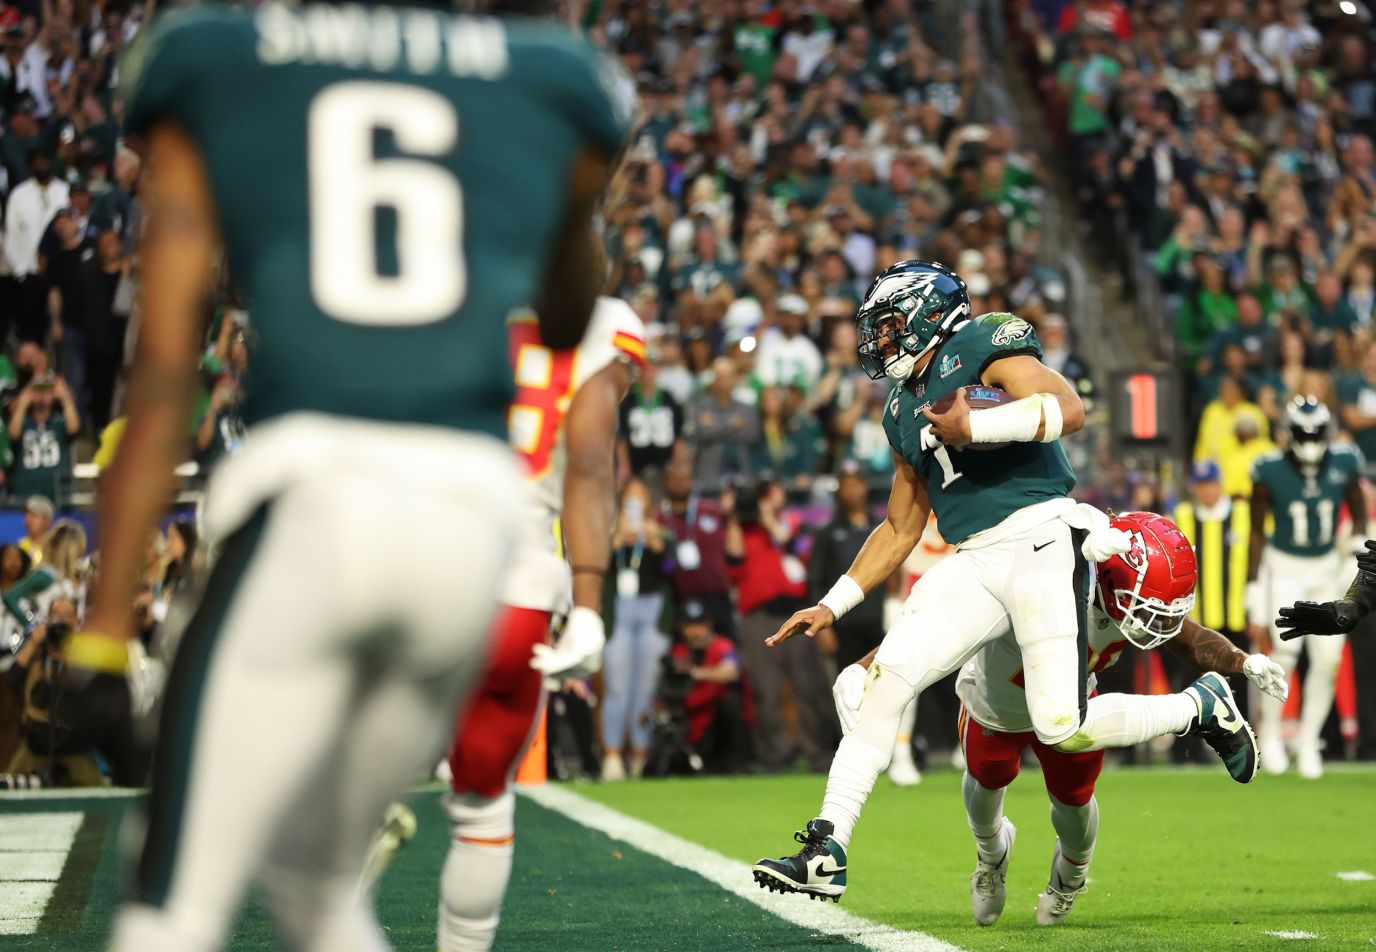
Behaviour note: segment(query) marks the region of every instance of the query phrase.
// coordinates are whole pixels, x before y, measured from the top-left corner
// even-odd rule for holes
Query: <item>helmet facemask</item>
[[[856,317],[859,359],[862,367],[872,379],[888,378],[900,382],[907,379],[915,369],[919,360],[953,332],[969,315],[969,304],[964,285],[956,276],[940,266],[921,262],[901,262],[877,277]]]
[[[1289,451],[1300,464],[1307,469],[1313,469],[1321,465],[1328,450],[1331,439],[1332,419],[1328,409],[1314,397],[1297,397],[1286,407],[1286,418],[1289,434]]]

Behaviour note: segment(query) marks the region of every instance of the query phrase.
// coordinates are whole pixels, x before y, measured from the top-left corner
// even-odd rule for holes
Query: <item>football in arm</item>
[[[972,412],[976,412],[1012,402],[1014,398],[1007,392],[999,388],[980,384],[958,389],[939,398],[933,405],[933,411],[939,414],[949,411],[960,391],[964,390],[966,398]],[[1010,445],[1007,441],[1000,443],[973,443],[965,448],[980,451],[989,451],[1004,448]]]

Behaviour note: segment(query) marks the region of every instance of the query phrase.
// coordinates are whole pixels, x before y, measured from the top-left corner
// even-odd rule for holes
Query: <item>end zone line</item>
[[[537,787],[517,787],[518,792],[539,805],[559,813],[588,828],[597,830],[655,857],[699,875],[720,888],[758,906],[784,920],[816,932],[842,937],[874,952],[962,952],[960,948],[923,932],[901,930],[857,916],[833,903],[809,900],[801,895],[774,893],[760,888],[752,879],[750,866],[583,797],[561,786],[546,785]]]

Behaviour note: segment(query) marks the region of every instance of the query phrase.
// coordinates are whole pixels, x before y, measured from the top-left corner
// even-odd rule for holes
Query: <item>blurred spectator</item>
[[[63,378],[44,374],[35,378],[16,398],[9,420],[8,434],[16,449],[13,472],[8,482],[10,494],[14,496],[45,495],[56,499],[71,470],[70,440],[80,431],[80,419],[74,397]],[[61,413],[57,414],[55,404],[60,405]]]
[[[728,357],[720,357],[711,363],[710,381],[704,391],[690,401],[687,407],[684,438],[693,455],[693,463],[699,491],[716,492],[730,476],[748,473],[751,448],[759,440],[759,420],[754,408],[743,403],[732,394],[740,377],[734,362]]]
[[[210,467],[222,456],[236,451],[242,437],[242,424],[239,413],[243,395],[237,375],[230,370],[214,376],[210,398],[207,408],[198,425],[195,436],[195,447],[198,461],[202,467]],[[216,360],[211,367],[220,366]]]
[[[8,307],[0,307],[6,313],[0,317],[0,342],[4,341],[12,325],[20,339],[39,341],[47,340],[45,285],[39,270],[39,247],[42,236],[55,215],[69,205],[69,189],[66,182],[53,176],[52,155],[40,149],[31,149],[26,159],[33,177],[16,184],[10,191],[5,214],[4,249],[9,277],[2,279],[9,284]]]
[[[1260,407],[1247,399],[1247,390],[1236,376],[1224,375],[1219,382],[1218,396],[1206,405],[1201,419],[1194,455],[1194,461],[1217,460],[1226,441],[1236,430],[1239,419],[1249,419],[1254,422],[1258,432],[1269,429],[1269,422]]]
[[[689,722],[687,739],[708,772],[735,773],[744,768],[747,748],[743,708],[738,684],[741,676],[736,647],[731,641],[714,631],[710,612],[699,600],[689,600],[682,605],[680,615],[680,639],[671,648],[671,658],[676,671],[691,680],[684,702]]]
[[[697,600],[705,606],[718,633],[734,639],[736,631],[733,606],[729,595],[724,546],[726,525],[720,504],[716,500],[704,498],[694,491],[694,469],[688,460],[673,460],[665,470],[664,489],[667,504],[661,509],[659,522],[668,530],[672,548],[666,564],[674,597],[680,604],[689,599]]]
[[[42,495],[32,495],[25,500],[24,514],[25,536],[18,541],[18,547],[26,553],[33,562],[41,561],[43,557],[43,549],[51,529],[54,516],[54,505],[50,499]]]
[[[657,353],[653,353],[620,407],[620,437],[618,441],[618,454],[622,462],[622,471],[640,479],[658,482],[665,467],[677,453],[684,451],[681,436],[684,425],[684,412],[678,401],[658,384],[660,366]]]
[[[771,386],[762,391],[759,409],[761,434],[752,454],[752,470],[756,473],[771,473],[782,482],[791,499],[802,502],[810,495],[813,478],[817,472],[823,449],[821,428],[816,418],[804,405],[804,392],[801,382],[786,386]]]
[[[665,610],[663,562],[669,543],[668,531],[653,518],[650,492],[643,482],[632,480],[625,488],[613,541],[613,557],[615,569],[614,621],[603,661],[604,694],[601,723],[603,753],[602,779],[612,781],[643,773],[650,746],[652,727],[649,716],[661,661],[669,645],[659,626]]]
[[[764,332],[758,343],[757,369],[761,382],[766,386],[800,385],[805,393],[814,390],[822,376],[823,360],[817,347],[804,333],[809,310],[807,301],[799,294],[785,294],[778,300],[779,325]]]
[[[1340,419],[1342,426],[1353,435],[1354,440],[1368,462],[1376,461],[1376,342],[1368,341],[1361,351],[1359,370],[1340,379],[1337,384],[1337,394],[1341,404]]]
[[[869,485],[865,472],[855,462],[846,462],[841,468],[835,499],[835,513],[832,520],[814,531],[808,570],[809,597],[818,600],[827,593],[839,576],[847,571],[877,523],[868,506]],[[871,591],[861,604],[844,615],[834,626],[836,638],[836,667],[841,668],[857,661],[878,645],[884,634],[884,604],[887,590],[881,587]]]
[[[198,550],[199,534],[192,520],[178,519],[169,526],[166,537],[165,567],[158,582],[155,597],[165,605],[173,596],[188,589],[195,573]]]
[[[764,643],[804,602],[807,592],[805,572],[784,550],[790,534],[779,518],[785,495],[777,481],[743,485],[734,492],[734,509],[730,512],[725,549],[741,612],[740,660],[755,702],[754,749],[756,760],[767,769],[781,769],[790,766],[799,753],[813,772],[826,771],[840,734],[831,706],[808,701],[826,696],[827,683],[818,646],[813,638],[800,638],[774,649]],[[785,681],[791,686],[794,697],[798,699],[796,739],[786,738],[782,702]]]
[[[81,272],[80,340],[84,351],[78,358],[85,368],[89,386],[89,414],[97,433],[109,423],[116,379],[123,365],[126,328],[133,295],[130,273],[130,263],[124,256],[119,236],[114,230],[104,230],[97,237],[95,259],[85,264]],[[76,353],[69,347],[69,354]]]
[[[1037,323],[1037,334],[1043,350],[1043,363],[1060,373],[1068,380],[1086,402],[1092,400],[1094,393],[1094,384],[1088,363],[1072,350],[1070,345],[1069,328],[1063,316],[1050,312]]]

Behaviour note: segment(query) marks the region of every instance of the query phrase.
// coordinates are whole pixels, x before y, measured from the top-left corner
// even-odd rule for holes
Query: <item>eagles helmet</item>
[[[1285,424],[1289,434],[1289,451],[1304,466],[1316,466],[1322,462],[1332,438],[1332,416],[1327,406],[1312,395],[1294,397],[1285,409]]]
[[[891,265],[876,277],[856,315],[859,361],[872,380],[887,377],[897,381],[905,380],[912,372],[918,359],[952,334],[959,324],[969,318],[970,306],[966,284],[955,272],[938,263],[919,260],[904,260]]]

